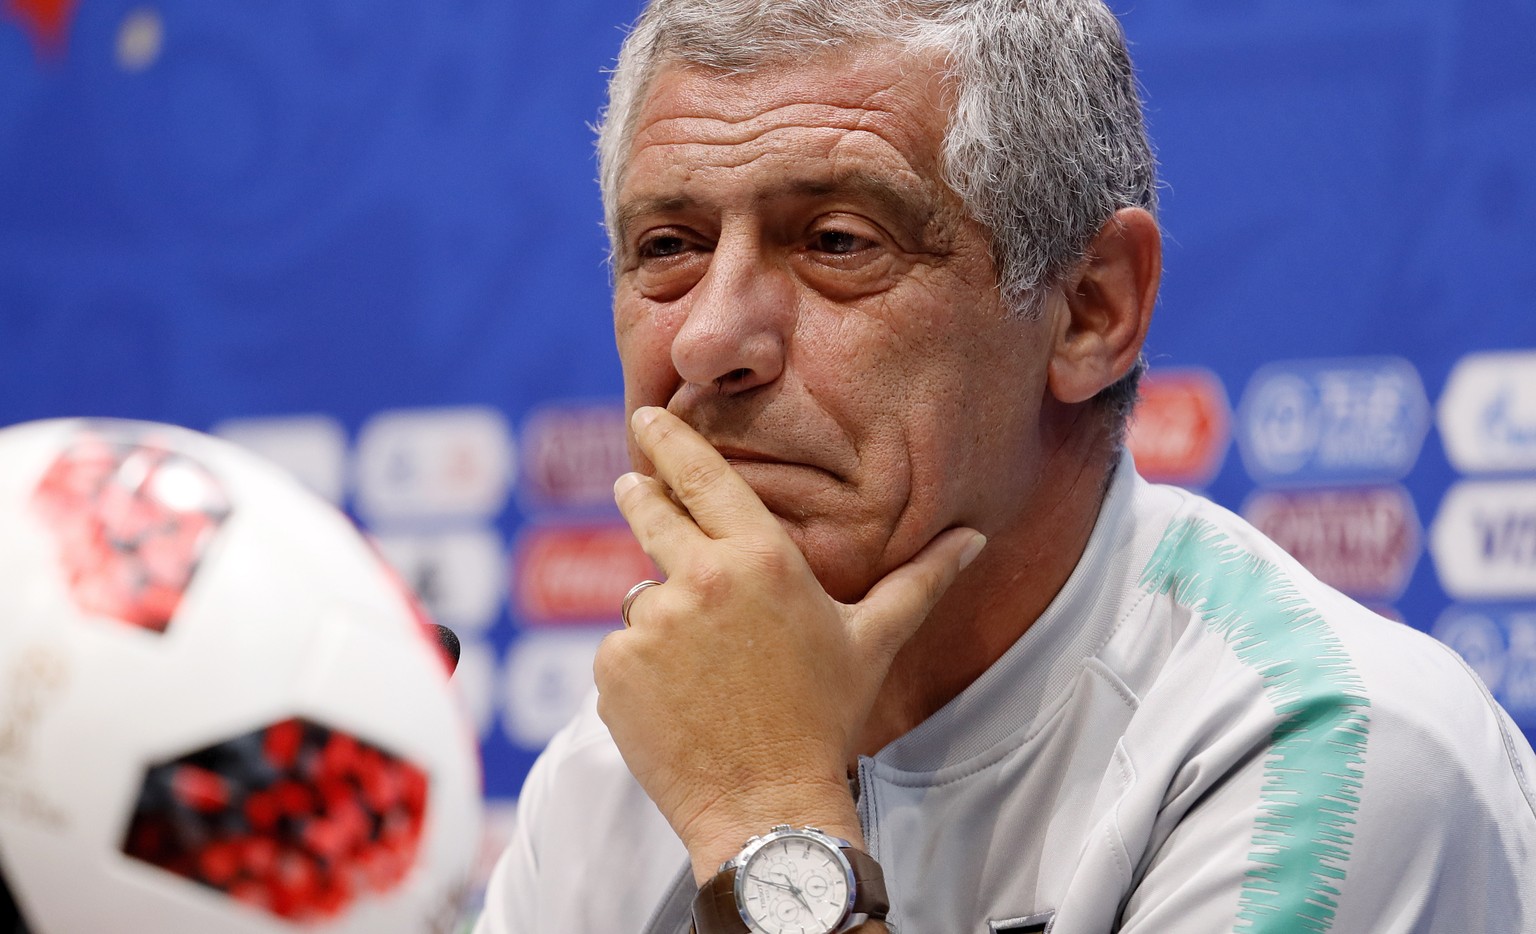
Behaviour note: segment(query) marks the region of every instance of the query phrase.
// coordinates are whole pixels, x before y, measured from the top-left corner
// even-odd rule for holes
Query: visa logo
[[[1536,480],[1512,481],[1467,481],[1453,487],[1443,502],[1431,528],[1430,549],[1444,589],[1455,598],[1466,600],[1498,600],[1536,597]]]
[[[1522,514],[1479,516],[1474,519],[1482,542],[1482,555],[1486,561],[1536,566],[1536,511]]]

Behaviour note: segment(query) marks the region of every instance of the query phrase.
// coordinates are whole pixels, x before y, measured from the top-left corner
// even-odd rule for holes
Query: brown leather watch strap
[[[749,934],[750,930],[741,916],[737,906],[734,886],[737,870],[734,866],[712,877],[701,889],[693,901],[693,934]]]
[[[874,920],[884,920],[889,912],[890,904],[882,868],[874,859],[864,852],[851,848],[842,848],[843,854],[848,858],[856,884],[855,899],[851,909],[853,914],[863,914]]]
[[[736,867],[731,867],[714,876],[702,886],[693,903],[693,934],[750,934],[750,930],[740,913],[735,896]],[[840,848],[851,867],[855,885],[855,895],[851,913],[883,921],[889,910],[889,900],[882,869],[872,857],[854,848]]]

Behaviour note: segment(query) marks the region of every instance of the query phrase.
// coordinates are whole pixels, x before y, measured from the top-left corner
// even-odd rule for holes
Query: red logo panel
[[[1203,369],[1152,371],[1142,381],[1140,399],[1128,432],[1127,442],[1140,473],[1150,481],[1197,487],[1207,484],[1220,469],[1229,446],[1231,411],[1225,390],[1215,374]]]
[[[216,477],[198,461],[150,442],[129,443],[88,433],[81,435],[48,469],[34,495],[34,505],[58,537],[60,558],[75,602],[85,611],[112,617],[154,632],[163,632],[169,625],[209,543],[229,513],[228,497]]]
[[[533,416],[524,429],[522,444],[524,455],[524,480],[527,491],[543,504],[566,508],[612,506],[612,487],[618,477],[630,468],[627,446],[628,433],[622,408],[615,405],[545,409]]]
[[[549,526],[530,529],[514,551],[512,573],[514,607],[525,621],[549,623],[586,623],[617,618],[621,599],[635,582],[658,575],[655,566],[640,548],[627,526],[615,524],[590,526]]]
[[[1323,581],[1355,597],[1390,600],[1402,594],[1422,549],[1419,520],[1410,497],[1400,486],[1261,493],[1251,499],[1244,510],[1245,517]]]

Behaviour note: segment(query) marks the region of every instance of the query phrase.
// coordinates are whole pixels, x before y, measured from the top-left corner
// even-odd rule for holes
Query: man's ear
[[[1152,316],[1161,275],[1161,237],[1154,217],[1140,208],[1120,209],[1105,223],[1089,247],[1083,265],[1060,287],[1064,306],[1056,324],[1054,349],[1048,369],[1048,384],[1053,395],[1062,402],[1072,404],[1088,400],[1126,374],[1138,359]]]

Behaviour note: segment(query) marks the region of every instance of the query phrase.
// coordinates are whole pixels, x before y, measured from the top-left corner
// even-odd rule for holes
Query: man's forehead
[[[852,107],[880,107],[892,103],[884,98],[895,89],[941,80],[942,66],[939,59],[916,55],[892,42],[876,41],[833,46],[815,54],[787,60],[761,62],[732,71],[677,58],[663,59],[648,84],[641,108],[643,115],[657,116],[657,111],[675,109],[729,121],[748,120],[760,112],[765,102],[792,100]]]
[[[630,157],[650,145],[692,141],[752,147],[779,131],[803,127],[845,131],[859,129],[884,137],[899,153],[927,160],[937,155],[953,102],[941,59],[918,55],[888,42],[847,46],[788,62],[770,62],[739,73],[672,60],[663,64],[647,84],[629,135]]]
[[[620,187],[620,221],[645,213],[679,210],[700,206],[692,169],[762,162],[761,171],[739,173],[753,182],[742,206],[759,207],[768,202],[838,195],[863,200],[906,215],[931,215],[945,188],[938,178],[947,108],[935,69],[883,44],[856,47],[738,74],[673,62],[660,69],[645,98]],[[723,157],[721,151],[735,147],[741,152]]]

